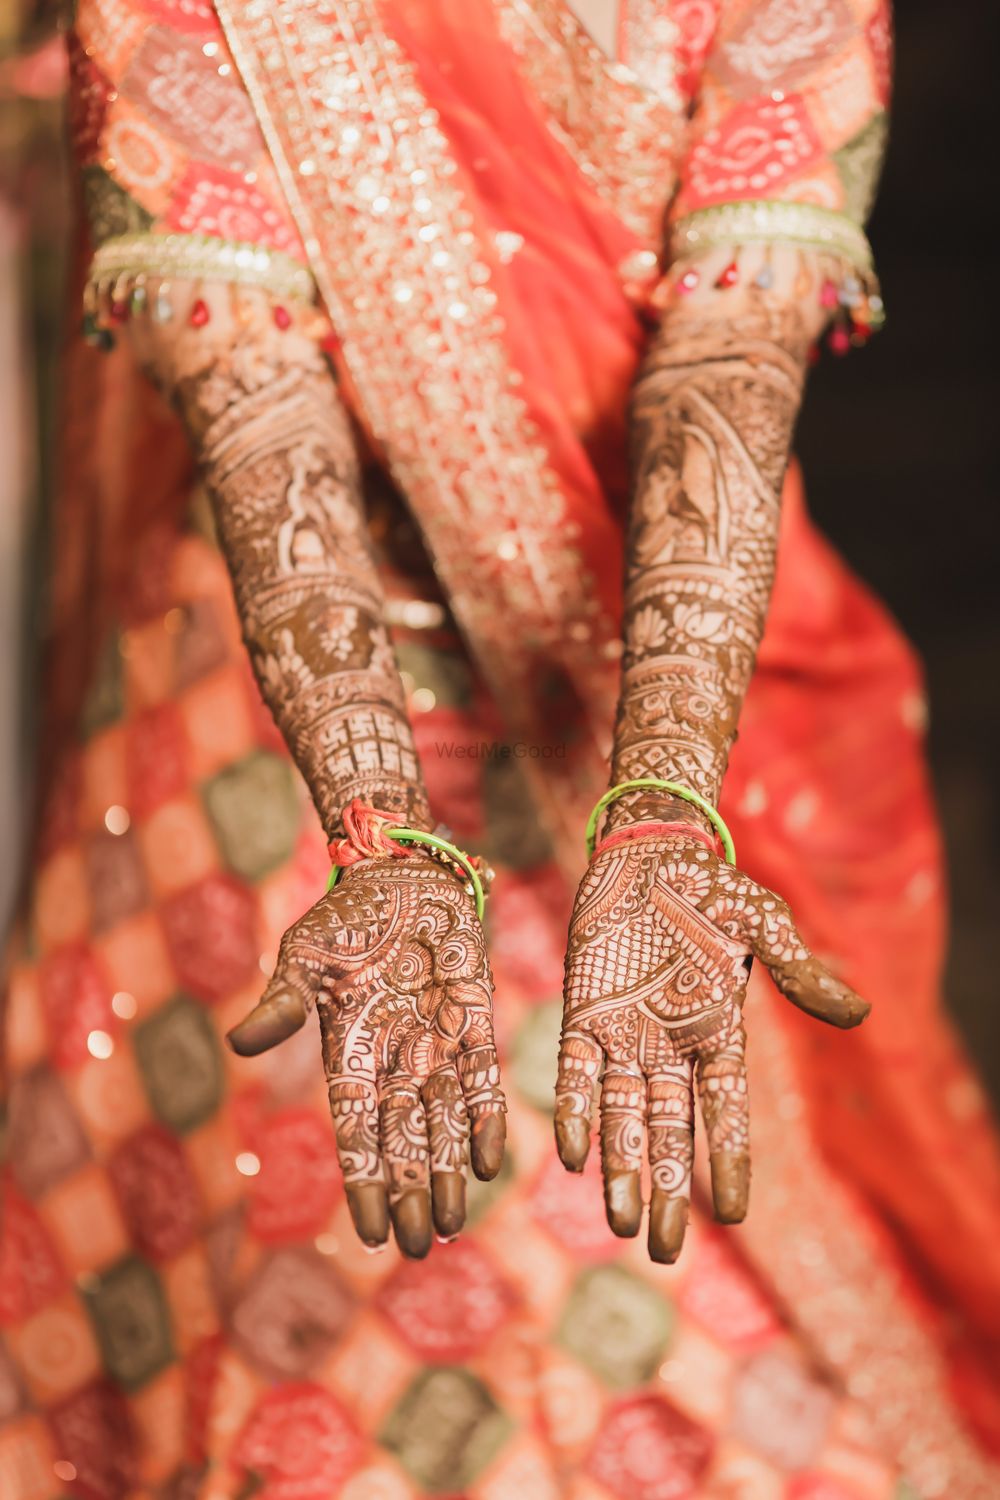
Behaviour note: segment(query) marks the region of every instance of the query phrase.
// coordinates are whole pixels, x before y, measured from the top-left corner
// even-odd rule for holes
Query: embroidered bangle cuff
[[[110,238],[93,255],[88,279],[90,285],[102,291],[113,287],[120,281],[134,283],[140,276],[165,279],[216,280],[260,287],[276,296],[304,302],[314,301],[315,285],[310,269],[288,254],[247,243],[233,242],[206,236],[179,234],[141,234]]]
[[[723,292],[742,284],[765,292],[776,284],[771,249],[780,245],[797,247],[801,256],[808,251],[816,258],[815,292],[830,325],[827,342],[833,353],[840,355],[863,343],[884,324],[885,311],[868,241],[860,227],[845,215],[811,205],[768,201],[748,201],[719,205],[687,215],[675,225],[671,242],[672,260],[670,270],[649,296],[651,305],[663,311],[674,298],[690,295],[703,283],[705,271],[698,259],[722,247],[732,256],[727,265],[712,271],[714,289]],[[795,295],[809,296],[808,275],[802,271],[803,291],[797,281]]]
[[[674,225],[671,238],[671,253],[674,260],[682,259],[726,245],[785,242],[823,251],[847,260],[861,273],[873,273],[874,265],[870,244],[863,230],[846,215],[813,205],[777,200],[746,200],[718,205],[687,214]]]

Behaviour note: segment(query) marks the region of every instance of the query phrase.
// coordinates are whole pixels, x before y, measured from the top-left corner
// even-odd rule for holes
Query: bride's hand
[[[640,1156],[646,1134],[652,1185],[648,1249],[653,1260],[672,1262],[680,1251],[687,1218],[694,1143],[694,1088],[696,1082],[708,1138],[715,1212],[724,1223],[739,1222],[746,1214],[750,1174],[747,1085],[742,1012],[751,956],[760,959],[785,997],[807,1013],[843,1029],[856,1026],[870,1008],[804,947],[785,902],[692,841],[652,833],[598,852],[580,885],[570,928],[555,1117],[558,1152],[567,1170],[582,1171],[588,1154],[594,1090],[600,1076],[602,1155],[608,1223],[617,1235],[635,1236],[641,1224]]]
[[[418,853],[403,859],[369,860],[343,870],[338,884],[284,935],[275,972],[262,1000],[228,1038],[242,1056],[259,1053],[297,1031],[314,1005],[318,1011],[331,1109],[352,1219],[362,1241],[373,1248],[387,1241],[390,1215],[398,1245],[405,1255],[422,1258],[430,1248],[433,1227],[443,1238],[457,1235],[465,1219],[465,1172],[470,1156],[476,1176],[487,1181],[500,1170],[505,1136],[505,1102],[500,1086],[492,1016],[493,982],[482,930],[473,902],[457,876],[428,856]]]

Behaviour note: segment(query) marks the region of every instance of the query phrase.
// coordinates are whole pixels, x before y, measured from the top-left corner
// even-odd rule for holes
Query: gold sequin
[[[516,56],[523,74],[546,111],[549,129],[568,151],[597,193],[606,200],[630,229],[657,244],[664,213],[675,188],[678,145],[687,127],[671,79],[664,67],[661,90],[648,89],[630,69],[609,61],[562,0],[494,0],[501,34]]]

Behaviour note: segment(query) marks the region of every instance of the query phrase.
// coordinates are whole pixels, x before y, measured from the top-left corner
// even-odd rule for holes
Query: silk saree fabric
[[[350,1233],[312,1032],[251,1063],[228,1055],[220,1037],[258,996],[282,932],[322,890],[326,865],[320,828],[251,681],[225,574],[182,435],[120,346],[105,356],[76,342],[69,353],[41,827],[10,967],[4,1038],[10,1098],[0,1313],[0,1489],[18,1496],[409,1500],[413,1496],[850,1500],[996,1493],[985,1441],[995,1424],[997,1166],[983,1102],[939,1015],[935,987],[942,937],[940,857],[920,754],[920,676],[892,624],[810,528],[791,470],[773,608],[724,798],[743,864],[790,899],[807,936],[877,1007],[861,1032],[832,1038],[808,1027],[757,977],[748,1009],[755,1173],[748,1224],[722,1232],[698,1202],[683,1260],[667,1271],[606,1230],[597,1173],[568,1179],[553,1155],[550,1119],[563,943],[587,810],[603,788],[614,703],[626,405],[669,215],[679,232],[748,233],[745,203],[774,205],[752,221],[804,243],[865,213],[887,91],[887,16],[862,0],[625,6],[619,64],[608,64],[562,7],[549,3],[333,5],[82,0],[72,36],[74,131],[96,254],[127,240],[152,275],[197,252],[204,275],[257,275],[283,297],[314,281],[338,339],[333,359],[373,451],[371,511],[434,813],[500,870],[488,917],[511,1116],[509,1166],[498,1183],[474,1189],[471,1230],[420,1265],[363,1253]]]

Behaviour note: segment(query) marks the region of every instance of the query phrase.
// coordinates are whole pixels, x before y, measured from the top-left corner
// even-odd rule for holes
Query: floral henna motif
[[[303,329],[276,322],[263,292],[199,285],[198,300],[210,315],[191,322],[194,288],[182,285],[173,292],[173,316],[165,324],[137,315],[128,325],[139,359],[185,418],[212,501],[247,644],[262,689],[332,838],[343,834],[342,809],[358,797],[413,827],[431,826],[396,661],[383,622],[383,599],[369,547],[353,433],[317,344]],[[454,1235],[464,1222],[465,1168],[470,1156],[477,1175],[490,1178],[499,1169],[506,1126],[492,1026],[492,980],[478,917],[460,878],[433,859],[415,853],[404,859],[371,858],[343,871],[339,884],[285,934],[274,978],[258,1006],[229,1036],[235,1050],[250,1055],[295,1032],[314,1005],[319,1013],[331,1107],[351,1211],[361,1239],[374,1246],[386,1240],[390,1215],[404,1253],[426,1255],[433,1223],[441,1235]]]
[[[820,275],[805,257],[785,249],[767,261],[773,289],[717,290],[707,274],[704,293],[680,300],[663,319],[635,389],[631,414],[634,480],[626,582],[623,673],[611,781],[651,776],[680,781],[716,803],[762,631],[773,577],[780,490],[816,321],[801,295],[801,278]],[[610,827],[664,813],[696,821],[700,815],[659,795],[633,793],[612,805]]]
[[[255,1052],[269,1044],[256,1019],[278,1008],[295,1013],[299,1025],[314,1006],[319,1015],[330,1103],[351,1212],[359,1235],[369,1246],[383,1243],[390,1215],[403,1253],[421,1257],[430,1247],[432,1222],[441,1236],[456,1235],[464,1221],[465,1170],[470,1158],[476,1175],[487,1180],[499,1169],[506,1129],[492,1018],[493,983],[481,925],[460,879],[436,861],[417,852],[402,860],[370,859],[344,870],[337,885],[288,931],[281,946],[276,973],[257,1011],[230,1035],[236,1051]]]
[[[676,301],[654,340],[634,392],[632,415],[634,481],[625,595],[623,672],[611,783],[643,778],[676,780],[716,803],[763,628],[773,576],[780,490],[810,347],[822,318],[806,294],[821,274],[816,258],[776,246],[758,250],[768,276],[744,278],[738,292],[707,260],[700,279],[702,291]],[[716,1212],[727,1223],[744,1217],[749,1185],[749,1134],[742,1008],[751,954],[759,955],[786,996],[808,1012],[841,1026],[857,1025],[868,1009],[805,950],[783,903],[690,840],[650,829],[648,834],[599,852],[579,889],[570,932],[556,1118],[559,1153],[569,1169],[581,1170],[587,1154],[594,1090],[601,1073],[601,1136],[608,1220],[616,1234],[635,1235],[641,1220],[640,1168],[644,1133],[653,1182],[648,1245],[654,1260],[674,1260],[683,1240],[692,1171],[695,1090],[707,1128]],[[609,808],[607,829],[663,820],[704,821],[690,804],[650,789],[622,795]]]
[[[253,289],[200,288],[200,301],[212,308],[208,324],[191,327],[182,288],[175,291],[175,316],[163,325],[145,317],[131,320],[128,330],[148,371],[178,406],[188,427],[212,501],[247,644],[262,692],[309,786],[329,837],[341,833],[340,809],[359,795],[410,824],[429,828],[427,803],[395,658],[383,621],[384,602],[368,540],[354,435],[329,370],[315,340],[296,327],[277,328],[266,295]]]
[[[641,1222],[640,1170],[644,1135],[652,1181],[648,1248],[653,1259],[672,1262],[680,1251],[686,1221],[694,1147],[694,1096],[697,1089],[708,1138],[716,1213],[725,1222],[736,1222],[746,1214],[749,1180],[749,1122],[742,1011],[751,956],[761,959],[784,994],[806,1012],[842,1028],[859,1024],[869,1007],[808,953],[782,900],[701,848],[693,848],[681,838],[650,835],[599,852],[580,886],[570,931],[556,1109],[556,1134],[561,1159],[570,1170],[582,1170],[588,1152],[595,1087],[601,1074],[601,1142],[608,1221],[616,1234],[635,1235]]]

